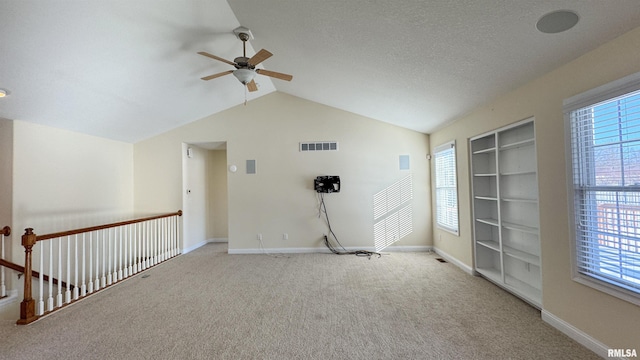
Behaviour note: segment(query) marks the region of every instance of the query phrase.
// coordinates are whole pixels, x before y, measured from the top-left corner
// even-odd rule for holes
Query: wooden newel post
[[[28,324],[34,321],[38,318],[35,313],[35,301],[32,297],[32,249],[36,242],[36,234],[34,234],[32,228],[27,228],[24,235],[22,237],[22,244],[25,248],[25,260],[24,283],[24,298],[20,305],[20,319],[16,322],[20,325]]]

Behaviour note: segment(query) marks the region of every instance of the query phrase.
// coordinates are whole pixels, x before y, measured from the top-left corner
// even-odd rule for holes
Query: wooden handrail
[[[177,216],[182,216],[182,210],[177,211],[177,212],[120,222],[103,225],[84,228],[43,235],[37,235],[33,232],[33,228],[29,228],[25,229],[25,233],[22,237],[22,244],[25,249],[25,264],[23,272],[26,274],[34,274],[32,267],[32,250],[37,241],[41,241],[90,232],[123,226],[152,220]],[[17,322],[18,325],[23,325],[31,323],[39,318],[35,310],[35,301],[32,297],[32,276],[24,276],[24,298],[20,305],[20,318]],[[61,282],[65,287],[64,282]],[[48,275],[46,280],[48,281]],[[53,281],[57,281],[55,278]]]
[[[10,262],[0,258],[0,265],[13,270],[21,273],[25,273],[25,268],[21,265]],[[39,278],[40,274],[38,271],[32,270],[32,277]],[[49,275],[43,274],[43,280],[48,282],[50,279]],[[53,284],[58,284],[59,280],[55,278],[51,278]],[[61,283],[62,287],[67,288],[66,282],[62,281]],[[69,289],[73,289],[75,285],[70,285]]]
[[[8,226],[4,226],[2,229],[2,230],[1,234],[5,236],[10,236],[11,232],[11,228]]]
[[[174,216],[182,216],[182,210],[173,213],[165,214],[143,218],[120,222],[96,226],[54,233],[36,236],[36,241],[41,241],[84,233],[96,231],[116,227],[138,223],[151,220],[169,217]]]

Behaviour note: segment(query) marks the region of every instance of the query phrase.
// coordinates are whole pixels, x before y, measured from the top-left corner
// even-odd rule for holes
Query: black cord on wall
[[[374,255],[378,255],[378,257],[381,257],[381,253],[364,250],[349,251],[344,248],[333,231],[330,222],[328,214],[324,200],[324,194],[319,192],[320,196],[319,218],[323,212],[328,226],[329,232],[329,236],[324,234],[324,242],[328,249],[333,253],[339,255],[348,255],[365,256],[369,258]],[[339,246],[337,249],[330,241],[329,237],[332,236],[335,241]]]

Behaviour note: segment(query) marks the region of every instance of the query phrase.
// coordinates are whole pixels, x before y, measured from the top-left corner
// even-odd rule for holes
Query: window
[[[438,226],[457,235],[459,230],[458,223],[458,210],[457,191],[456,168],[456,163],[455,140],[435,148],[435,165],[436,187],[436,220]]]
[[[570,138],[568,151],[571,159],[570,175],[573,203],[571,218],[573,235],[575,242],[573,249],[573,263],[575,280],[640,305],[640,73],[565,101],[565,116]]]

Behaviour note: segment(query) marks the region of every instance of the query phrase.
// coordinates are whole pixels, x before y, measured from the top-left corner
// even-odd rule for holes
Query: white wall
[[[24,228],[33,226],[35,234],[42,234],[107,223],[130,218],[133,210],[133,145],[21,121],[14,121],[13,202],[13,226],[16,230],[14,236],[20,236]],[[23,257],[24,249],[14,249],[14,255]]]
[[[160,211],[174,211],[182,205],[181,176],[181,144],[226,141],[228,165],[238,165],[238,173],[227,173],[228,197],[229,249],[238,251],[258,249],[257,233],[263,234],[265,248],[322,248],[322,235],[327,232],[326,225],[318,216],[318,206],[312,180],[319,175],[340,175],[343,183],[342,193],[327,195],[327,205],[334,229],[344,246],[373,247],[373,195],[410,173],[398,170],[398,155],[410,154],[414,187],[413,216],[413,232],[396,244],[407,246],[431,246],[429,167],[426,155],[429,151],[429,136],[281,93],[273,93],[250,102],[245,106],[238,106],[136,144],[134,148],[135,180],[135,212]],[[297,150],[299,141],[333,140],[339,142],[340,150],[335,152],[302,153]],[[245,174],[245,161],[249,159],[257,160],[257,175]],[[283,240],[283,233],[289,234],[289,240]]]
[[[536,129],[539,189],[540,224],[543,300],[543,311],[556,317],[579,331],[612,348],[640,349],[640,307],[580,284],[571,279],[571,261],[567,197],[564,124],[562,103],[564,99],[598,86],[640,71],[640,28],[637,28],[564,66],[523,86],[476,110],[447,127],[430,135],[433,147],[454,139],[458,145],[457,160],[460,224],[460,237],[434,228],[435,246],[469,266],[473,266],[473,257],[468,138],[529,117],[534,116]]]

